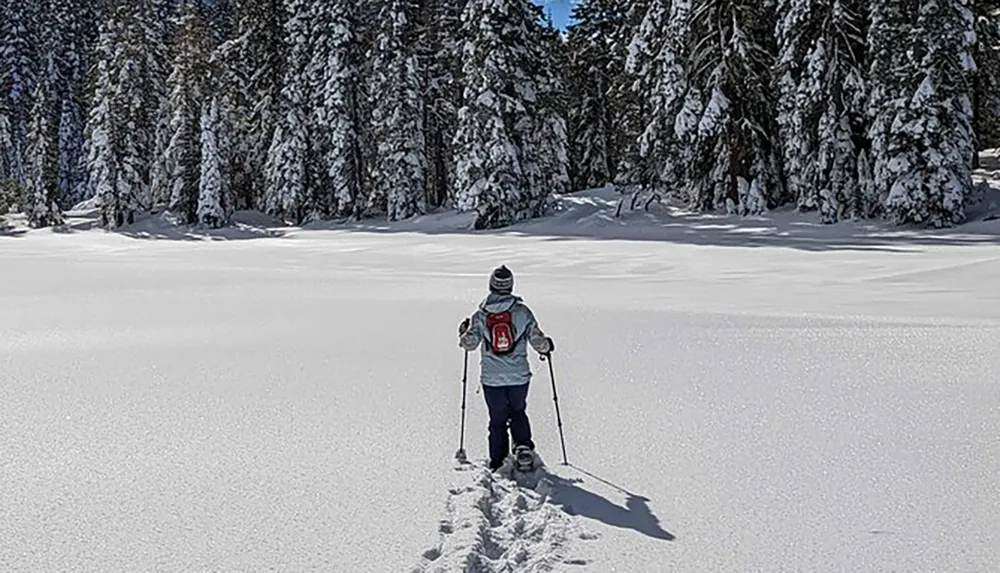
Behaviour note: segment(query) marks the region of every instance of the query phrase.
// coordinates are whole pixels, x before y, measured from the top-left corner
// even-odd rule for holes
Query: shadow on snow
[[[558,209],[548,216],[515,224],[504,229],[472,231],[473,215],[441,210],[403,221],[390,223],[373,220],[325,222],[308,225],[302,230],[379,233],[407,233],[429,235],[534,237],[549,241],[598,240],[662,242],[687,245],[741,248],[777,247],[813,252],[838,251],[919,252],[921,247],[1000,245],[1000,221],[986,214],[992,206],[989,202],[970,211],[970,222],[952,228],[930,229],[915,225],[894,226],[882,221],[846,221],[829,225],[814,221],[816,214],[800,213],[793,208],[781,208],[762,216],[744,216],[693,212],[655,204],[650,210],[625,211],[620,218],[615,216],[618,195],[613,192],[601,189],[561,197]]]
[[[652,538],[672,542],[676,537],[662,527],[658,518],[653,514],[648,505],[649,499],[631,492],[572,464],[568,466],[584,475],[620,491],[626,496],[625,507],[621,506],[581,486],[585,480],[581,478],[568,478],[552,474],[547,475],[546,479],[550,480],[554,486],[549,498],[552,503],[561,507],[567,514],[591,518],[612,527],[634,530]]]

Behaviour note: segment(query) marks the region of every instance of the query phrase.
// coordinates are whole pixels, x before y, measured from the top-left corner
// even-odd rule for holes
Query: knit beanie
[[[509,294],[513,292],[514,278],[512,272],[505,266],[501,266],[493,271],[490,278],[489,285],[490,291],[499,294]]]

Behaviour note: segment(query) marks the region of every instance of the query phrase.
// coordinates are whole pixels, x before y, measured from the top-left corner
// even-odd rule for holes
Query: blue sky
[[[551,15],[554,25],[559,28],[564,29],[569,24],[572,7],[574,0],[535,0],[536,3],[545,7],[546,13]]]

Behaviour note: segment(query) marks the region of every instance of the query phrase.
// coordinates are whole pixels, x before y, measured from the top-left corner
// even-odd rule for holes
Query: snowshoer
[[[480,378],[489,414],[489,450],[491,471],[500,469],[511,450],[508,435],[508,425],[518,465],[530,463],[534,449],[529,420],[525,411],[529,385],[532,376],[526,350],[529,343],[540,355],[550,355],[554,349],[554,342],[542,332],[532,312],[522,299],[513,294],[514,278],[512,273],[505,265],[493,270],[489,280],[489,294],[470,318],[466,318],[459,326],[459,346],[468,351],[474,351],[482,345],[480,364]]]

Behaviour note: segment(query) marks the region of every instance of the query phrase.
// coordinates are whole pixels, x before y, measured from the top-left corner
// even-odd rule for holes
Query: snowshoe
[[[515,449],[513,454],[507,457],[502,467],[497,471],[496,475],[513,481],[519,486],[529,489],[536,490],[544,480],[546,473],[544,463],[538,453],[526,447],[521,446]]]
[[[531,473],[535,468],[535,457],[533,451],[526,446],[520,445],[514,448],[514,468],[518,471],[524,473]]]

